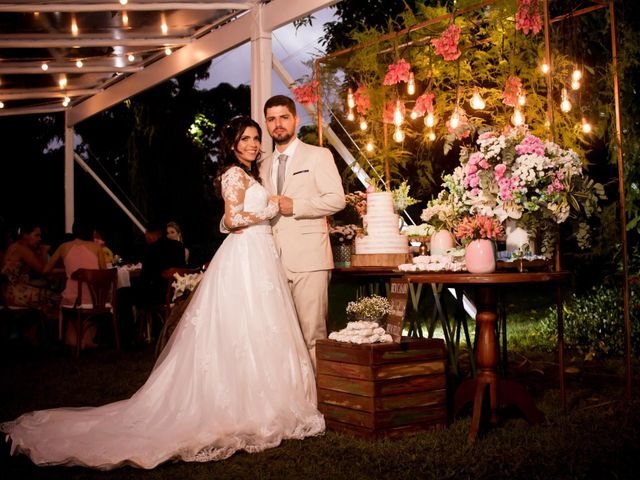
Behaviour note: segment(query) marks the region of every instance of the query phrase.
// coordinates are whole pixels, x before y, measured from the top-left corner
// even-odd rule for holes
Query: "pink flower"
[[[318,90],[319,84],[317,80],[312,80],[312,81],[305,83],[294,88],[292,92],[297,102],[303,104],[313,104],[317,103],[318,99]]]
[[[427,92],[416,99],[416,102],[412,112],[418,117],[424,116],[426,112],[433,112],[435,95],[431,92]]]
[[[368,186],[367,184],[366,191],[368,193],[374,193],[375,191],[375,186],[373,184],[369,184]]]
[[[384,109],[383,116],[383,122],[390,124],[394,123],[394,114],[396,106],[396,101],[392,100],[386,104]],[[404,118],[406,110],[404,102],[400,101],[400,110]]]
[[[545,150],[544,144],[542,140],[537,137],[533,135],[527,134],[520,144],[515,147],[516,152],[520,155],[533,154],[540,156],[544,156]]]
[[[357,90],[353,93],[356,109],[359,114],[364,115],[370,110],[371,106],[370,98],[368,92],[367,87],[363,85],[360,85]]]
[[[534,34],[539,33],[542,27],[541,17],[539,13],[539,0],[520,0],[518,10],[516,14],[516,30],[521,30],[526,36],[530,31]]]
[[[506,165],[501,163],[501,164],[496,165],[494,169],[495,171],[495,175],[497,180],[499,180],[503,177],[506,170]]]
[[[508,78],[505,85],[505,88],[502,94],[503,103],[509,106],[515,107],[517,104],[519,94],[522,88],[522,83],[518,76],[513,75]]]
[[[458,47],[461,29],[453,23],[442,33],[439,39],[432,39],[431,42],[436,50],[436,54],[443,56],[444,60],[449,61],[455,60],[462,54]]]
[[[477,239],[495,239],[504,234],[504,230],[500,222],[494,218],[481,215],[476,215],[472,217],[466,216],[462,220],[457,226],[455,230],[455,235],[458,239],[469,241]]]
[[[488,162],[485,158],[482,158],[478,164],[482,169],[486,170],[490,168],[490,166]]]
[[[388,71],[384,79],[383,84],[386,85],[392,85],[396,84],[400,82],[408,82],[411,65],[403,59],[401,59],[396,63],[388,66]]]

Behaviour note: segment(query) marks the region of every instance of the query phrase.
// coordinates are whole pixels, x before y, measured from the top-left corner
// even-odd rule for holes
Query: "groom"
[[[345,197],[340,175],[334,162],[332,154],[328,149],[305,144],[296,137],[296,130],[299,122],[294,101],[285,95],[276,95],[266,101],[264,108],[267,129],[275,144],[275,151],[260,163],[260,176],[266,189],[272,194],[279,196],[280,213],[272,221],[274,239],[290,286],[301,329],[315,370],[316,365],[315,350],[316,340],[327,336],[328,287],[333,263],[326,217],[345,208]]]

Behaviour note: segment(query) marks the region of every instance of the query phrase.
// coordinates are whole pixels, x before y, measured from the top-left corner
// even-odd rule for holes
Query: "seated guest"
[[[2,292],[4,303],[11,307],[33,308],[43,311],[48,317],[55,318],[58,310],[59,296],[40,281],[31,280],[32,275],[38,277],[43,273],[48,257],[50,246],[42,244],[42,232],[40,226],[36,224],[25,224],[18,231],[17,240],[8,246],[0,268],[0,272],[4,278]]]
[[[182,231],[179,225],[175,222],[172,221],[167,223],[166,228],[166,238],[177,241],[184,245],[183,237],[182,235]],[[184,246],[185,254],[185,264],[189,265],[189,250]]]
[[[92,230],[77,222],[73,226],[72,234],[74,238],[69,241],[62,243],[54,253],[44,269],[45,274],[49,272],[61,261],[64,265],[66,276],[66,282],[60,303],[60,307],[73,307],[78,295],[78,282],[71,279],[71,275],[79,268],[94,269],[105,268],[105,263],[102,252],[102,247],[92,240]],[[86,348],[95,345],[93,341],[97,328],[93,324],[85,329],[81,347]],[[69,345],[76,345],[76,332],[71,328],[67,328],[65,336],[65,343]],[[90,292],[85,288],[82,293],[81,304],[91,304]]]
[[[114,256],[113,252],[107,247],[104,238],[102,231],[98,229],[93,229],[93,241],[101,247],[101,253],[104,259],[105,265],[113,265]]]

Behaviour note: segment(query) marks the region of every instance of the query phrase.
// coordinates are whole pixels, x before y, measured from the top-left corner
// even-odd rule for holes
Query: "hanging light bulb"
[[[168,32],[168,28],[164,14],[162,14],[161,21],[161,30],[163,35],[166,35]]]
[[[591,133],[592,129],[592,127],[591,125],[586,118],[587,117],[582,117],[582,122],[581,129],[582,127],[582,132],[586,134]]]
[[[415,84],[414,73],[410,71],[409,78],[407,87],[407,91],[408,95],[413,95],[415,92]]]
[[[368,126],[368,125],[364,117],[363,117],[360,119],[359,128],[364,131],[367,130]]]
[[[83,64],[82,60],[78,59],[75,63],[76,67],[78,68],[82,68],[84,64]]]
[[[41,68],[43,71],[47,71],[48,69],[49,68],[47,63],[42,63]]]
[[[546,74],[550,71],[550,67],[548,63],[547,62],[543,62],[541,65],[541,69],[542,73]]]
[[[127,27],[129,23],[129,19],[128,15],[126,11],[123,11],[122,14],[122,23],[124,27]]]
[[[561,102],[560,107],[562,112],[568,112],[572,109],[572,105],[568,97],[568,93],[564,87],[561,92]]]
[[[131,53],[130,53],[127,58],[128,58],[129,62],[134,62],[135,60],[135,56]]]
[[[410,115],[410,117],[413,121],[414,120],[418,118],[418,114],[414,111],[412,111]]]
[[[525,120],[524,116],[520,108],[516,107],[512,116],[511,119],[512,124],[517,127],[523,125]]]
[[[425,126],[426,126],[430,128],[434,126],[437,122],[437,121],[433,113],[434,112],[428,112],[427,116],[425,117],[424,122]]]
[[[68,106],[70,102],[70,98],[67,96],[65,96],[63,100],[62,105],[63,107],[67,107]]]
[[[79,32],[79,31],[75,16],[73,16],[71,22],[71,32],[73,36],[77,36]]]
[[[394,132],[393,137],[394,140],[399,143],[403,141],[405,137],[405,134],[402,129],[398,126]]]
[[[434,141],[436,139],[436,135],[434,131],[433,130],[429,130],[428,135],[427,134],[429,141]]]
[[[450,128],[455,129],[459,126],[460,119],[457,107],[456,107],[450,118],[449,123]]]
[[[395,110],[394,108],[393,123],[397,126],[395,127],[400,127],[404,120],[404,117],[402,113],[400,100],[397,100],[396,103]]]
[[[486,104],[479,92],[478,89],[475,89],[472,97],[470,103],[471,107],[476,110],[482,110],[485,108]]]
[[[520,91],[518,95],[518,104],[521,106],[525,106],[526,102],[526,94],[524,91]]]
[[[571,88],[572,90],[576,90],[580,89],[581,85],[581,82],[578,80],[572,79],[571,84]]]
[[[170,54],[171,56],[172,52],[171,48],[167,47],[164,51],[165,55],[169,56]]]
[[[121,5],[123,5],[123,6],[127,4],[128,2],[128,0],[119,0]]]
[[[349,109],[353,109],[355,106],[355,102],[353,93],[351,88],[348,89],[347,100],[347,105]]]
[[[1,100],[0,102],[0,109],[4,108],[5,105],[4,104]]]
[[[67,80],[66,76],[63,75],[60,77],[58,82],[61,89],[65,89],[67,85]]]
[[[347,118],[349,121],[353,121],[355,118],[353,111],[351,108],[349,108],[347,116]]]
[[[374,146],[372,141],[370,140],[366,143],[365,148],[367,152],[372,152],[374,150]]]
[[[582,78],[582,71],[576,66],[573,71],[572,74],[572,80],[576,81],[580,81]]]

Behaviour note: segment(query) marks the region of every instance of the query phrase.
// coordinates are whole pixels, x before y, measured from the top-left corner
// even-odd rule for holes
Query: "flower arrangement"
[[[329,231],[331,240],[336,244],[340,244],[351,243],[362,231],[362,229],[356,225],[353,224],[330,226]]]
[[[389,313],[391,306],[388,299],[374,294],[370,296],[364,297],[356,301],[352,301],[347,304],[346,312],[349,317],[361,320],[372,321],[380,319],[387,315]]]
[[[393,204],[395,212],[401,212],[410,206],[419,202],[417,200],[409,195],[410,187],[405,179],[396,189],[392,190]]]
[[[461,51],[459,49],[459,42],[461,29],[453,23],[451,23],[438,39],[432,39],[431,42],[435,49],[437,55],[441,55],[445,61],[452,61],[457,59],[461,55]]]
[[[204,273],[197,273],[181,275],[177,273],[174,273],[174,282],[172,283],[172,287],[174,291],[172,301],[184,296],[188,296],[188,294],[194,290],[200,281]]]
[[[411,225],[407,226],[403,229],[401,233],[409,237],[429,237],[434,231],[434,227],[428,224],[424,223],[419,225]]]
[[[426,209],[422,210],[421,218],[423,221],[432,226],[434,230],[444,230],[453,231],[457,223],[468,209],[463,203],[461,192],[456,191],[457,187],[452,175],[445,175],[443,185],[445,189],[441,190],[436,198],[429,201]],[[457,192],[455,194],[450,192]]]
[[[365,192],[360,191],[356,191],[345,195],[346,204],[354,208],[359,216],[362,217],[366,215],[367,209],[367,196]]]
[[[488,239],[495,240],[504,234],[504,229],[501,223],[495,218],[488,217],[483,215],[476,215],[472,216],[465,216],[455,229],[455,235],[463,244],[467,244],[474,240],[483,239]]]
[[[318,93],[319,82],[316,80],[312,80],[296,87],[291,90],[297,103],[312,105],[318,102]]]
[[[405,59],[400,58],[397,63],[391,64],[388,67],[388,71],[384,79],[383,84],[386,85],[394,85],[400,82],[408,82],[410,74],[411,66]]]

